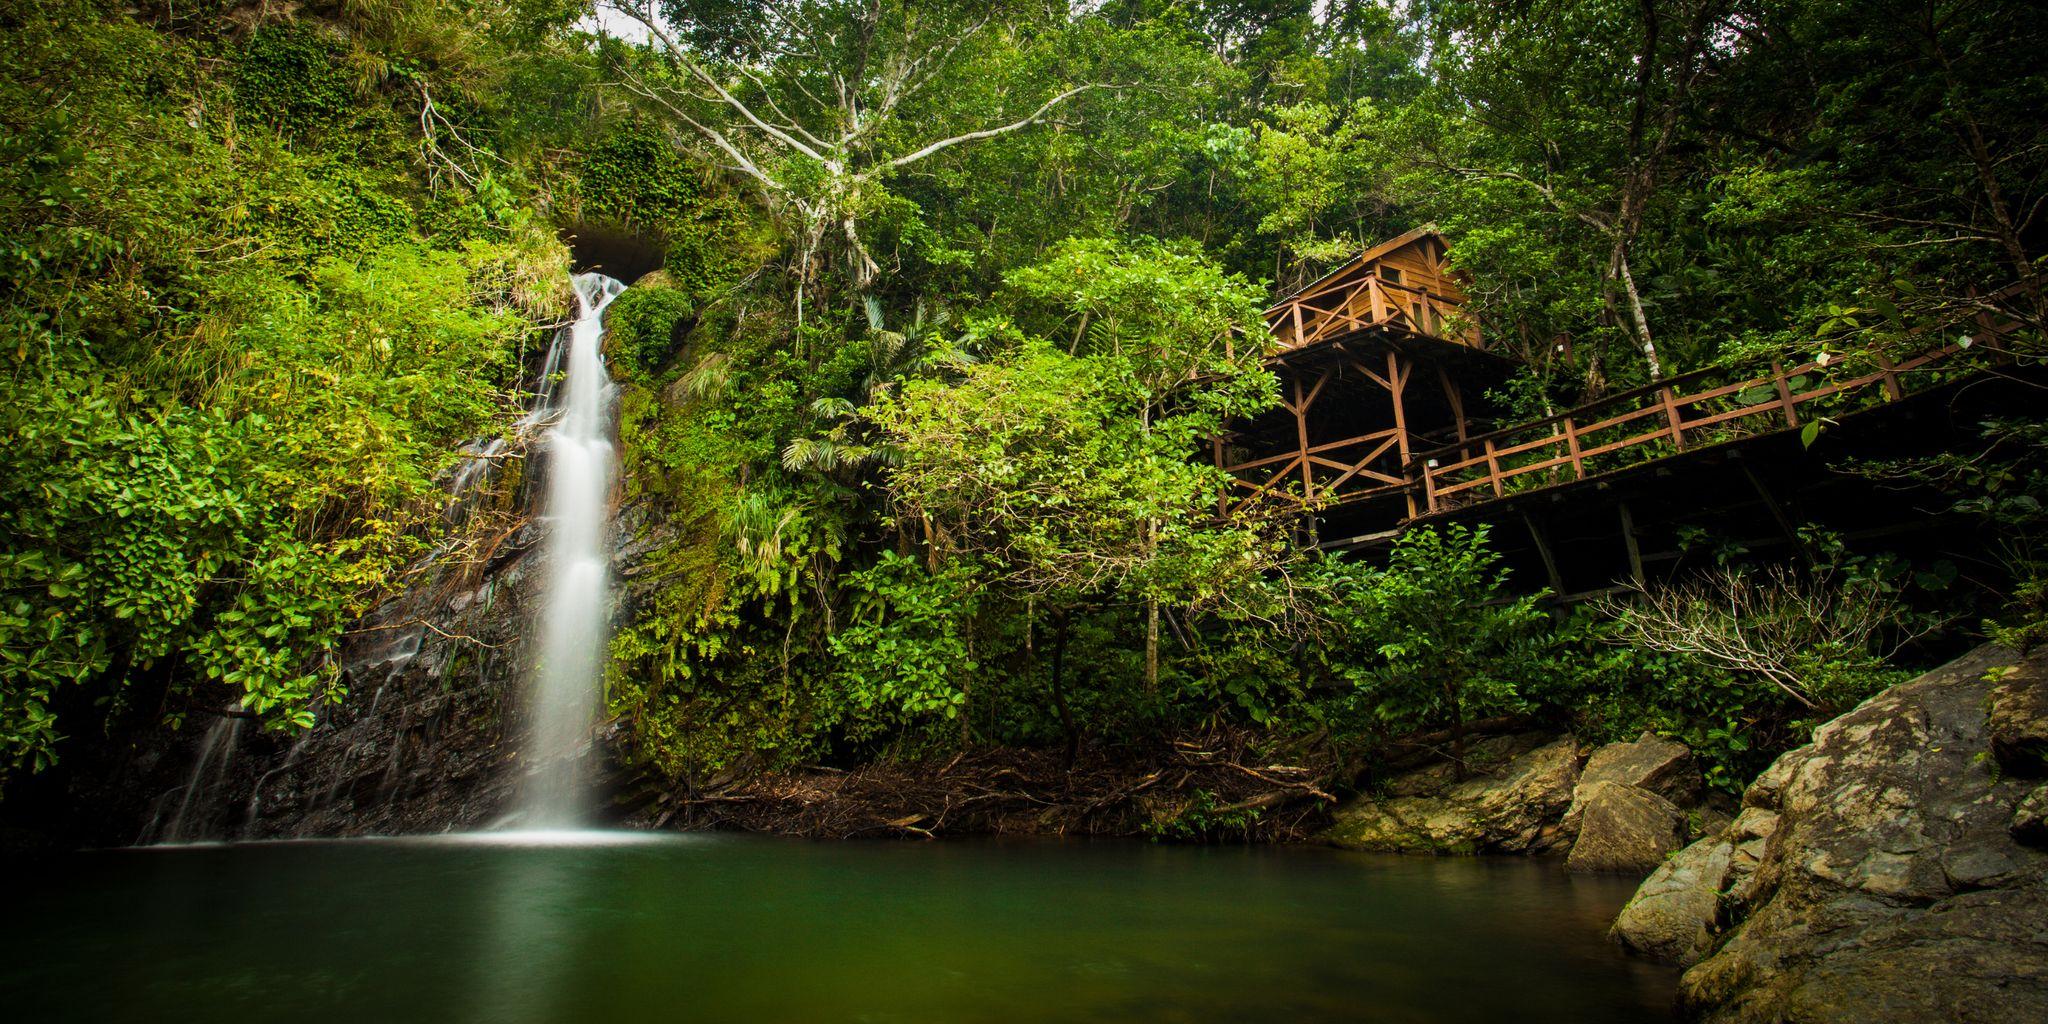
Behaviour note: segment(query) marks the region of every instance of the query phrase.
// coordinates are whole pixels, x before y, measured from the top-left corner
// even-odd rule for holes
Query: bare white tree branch
[[[1032,114],[1020,120],[1003,126],[966,133],[937,141],[907,155],[888,161],[887,166],[891,168],[906,166],[942,150],[961,143],[999,136],[1038,123],[1056,106],[1077,95],[1103,86],[1090,84],[1076,87],[1049,99]]]

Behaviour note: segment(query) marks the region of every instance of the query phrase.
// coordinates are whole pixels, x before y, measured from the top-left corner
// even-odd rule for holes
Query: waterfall
[[[546,491],[543,513],[544,594],[535,626],[540,643],[527,691],[527,727],[522,755],[526,768],[517,808],[521,828],[562,828],[582,824],[586,802],[588,749],[598,710],[608,622],[608,520],[616,460],[611,430],[612,384],[602,361],[603,311],[625,286],[604,274],[586,273],[573,279],[579,313],[548,356],[548,368],[563,371],[558,383],[550,372],[543,380],[543,401],[536,410],[536,425],[545,425]]]

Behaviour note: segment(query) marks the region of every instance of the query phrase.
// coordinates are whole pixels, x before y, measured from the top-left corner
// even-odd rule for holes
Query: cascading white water
[[[625,285],[604,275],[586,272],[573,280],[579,315],[548,359],[550,370],[561,367],[561,381],[546,380],[535,424],[548,426],[545,441],[547,492],[543,509],[545,590],[536,631],[540,642],[528,689],[527,727],[523,755],[527,770],[520,795],[518,823],[523,828],[565,828],[581,824],[586,810],[587,754],[599,703],[603,658],[608,639],[608,509],[617,464],[611,429],[613,387],[602,360],[603,312]]]

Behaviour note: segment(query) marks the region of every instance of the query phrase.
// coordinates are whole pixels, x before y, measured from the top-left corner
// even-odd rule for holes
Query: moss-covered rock
[[[1557,824],[1569,804],[1579,770],[1578,746],[1570,737],[1544,743],[1541,736],[1526,734],[1476,745],[1471,760],[1481,763],[1510,751],[1513,755],[1463,781],[1453,780],[1448,766],[1435,766],[1397,778],[1389,785],[1387,797],[1357,799],[1337,810],[1332,826],[1320,836],[1331,845],[1365,851],[1465,855],[1486,852],[1553,852],[1564,839]]]
[[[1683,847],[1686,837],[1686,819],[1684,811],[1660,795],[1642,788],[1604,780],[1582,789],[1575,806],[1582,813],[1566,866],[1576,872],[1647,873],[1662,865],[1667,855]]]

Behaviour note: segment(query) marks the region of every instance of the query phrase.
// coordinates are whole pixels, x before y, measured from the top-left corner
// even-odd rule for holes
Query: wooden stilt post
[[[1881,353],[1876,353],[1874,358],[1882,373],[1882,383],[1888,399],[1896,401],[1903,397],[1903,392],[1892,362],[1888,357]]]
[[[1638,587],[1645,586],[1647,579],[1631,509],[1625,500],[1617,503],[1619,513],[1622,535],[1625,543],[1630,565],[1631,578]]]
[[[1542,531],[1533,517],[1524,512],[1522,518],[1542,559],[1553,595],[1561,595],[1565,592],[1558,565]]]
[[[1675,401],[1675,397],[1670,387],[1666,386],[1659,393],[1673,442],[1677,450],[1683,452],[1686,448],[1681,418]]]
[[[1410,460],[1411,448],[1404,408],[1404,396],[1407,369],[1397,353],[1390,349],[1387,354],[1388,372],[1398,455],[1405,475]],[[1413,518],[1418,513],[1412,488],[1404,493],[1409,517]]]
[[[1801,424],[1782,362],[1774,361],[1772,365],[1773,377],[1780,404],[1788,427],[1796,428]]]
[[[1468,439],[1468,423],[1462,401],[1462,395],[1456,383],[1442,365],[1438,364],[1436,368],[1438,377],[1454,416],[1457,439],[1462,443]]]
[[[1742,471],[1788,541],[1810,564],[1815,561],[1800,537],[1791,518],[1762,479],[1746,461],[1737,459]]]
[[[1583,480],[1586,474],[1583,461],[1581,443],[1574,417],[1567,414],[1562,423],[1574,472],[1574,480]]]
[[[1309,457],[1309,445],[1306,418],[1306,405],[1302,389],[1300,376],[1296,373],[1291,379],[1294,402],[1292,406],[1296,421],[1304,501],[1311,501],[1315,498],[1311,463]]]

